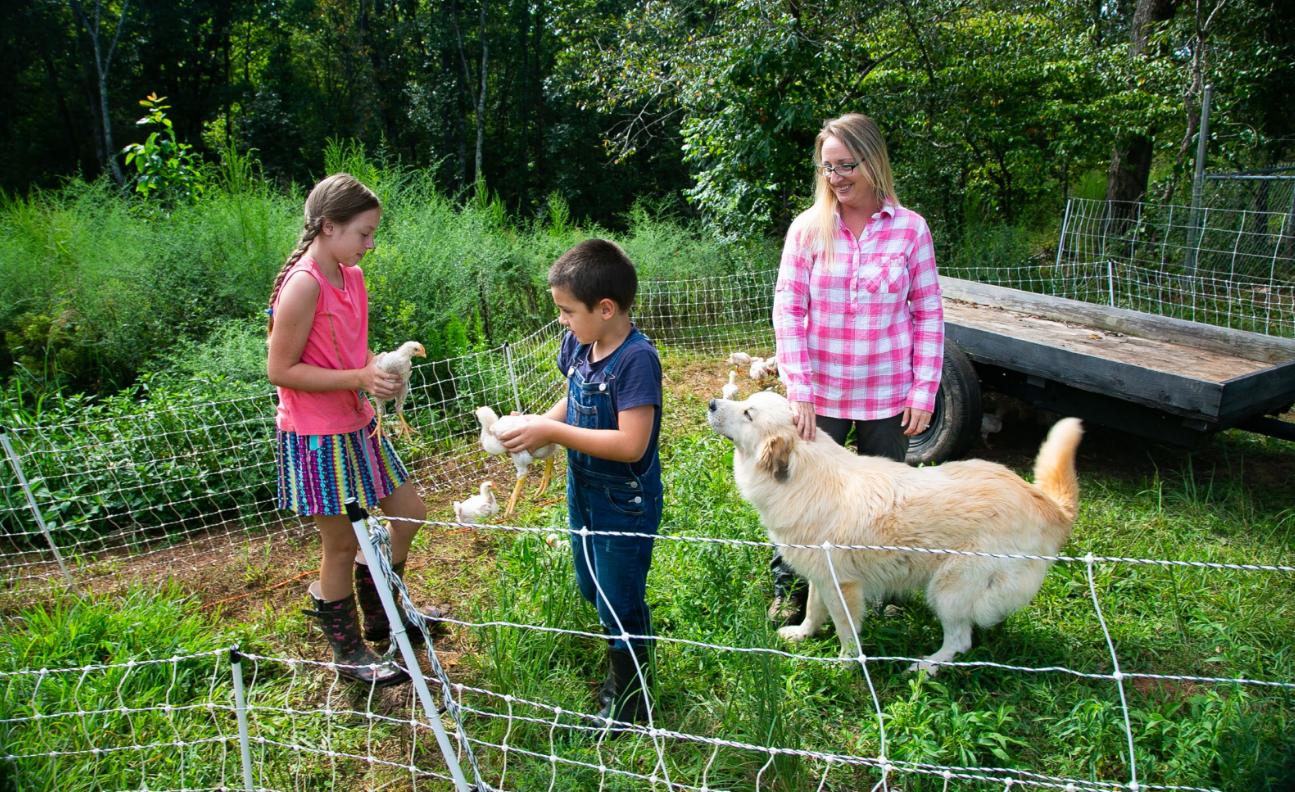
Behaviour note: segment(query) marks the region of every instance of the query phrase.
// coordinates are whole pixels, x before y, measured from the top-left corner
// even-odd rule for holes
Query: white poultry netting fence
[[[791,767],[810,790],[927,789],[1197,790],[1212,786],[1163,784],[1136,760],[1147,734],[1131,718],[1127,692],[1141,683],[1221,688],[1238,696],[1271,694],[1285,708],[1295,683],[1285,679],[1150,673],[1123,652],[1107,621],[1107,591],[1133,569],[1175,569],[1212,574],[1275,576],[1284,587],[1295,567],[1091,556],[1046,559],[1078,569],[1076,601],[1093,616],[1105,659],[1100,668],[1038,667],[975,660],[946,665],[1001,674],[1004,686],[1024,676],[1076,680],[1117,690],[1110,755],[1084,778],[1047,768],[911,761],[898,758],[895,743],[913,739],[873,682],[879,669],[897,670],[920,658],[896,655],[839,657],[790,650],[781,644],[717,643],[683,630],[654,637],[659,651],[684,651],[746,662],[756,685],[818,665],[863,675],[871,717],[866,734],[842,733],[827,745],[771,732],[731,739],[703,714],[629,725],[619,741],[608,740],[607,724],[568,704],[571,690],[519,695],[520,682],[503,674],[469,684],[431,673],[426,680],[439,700],[447,692],[455,702],[442,719],[456,746],[455,757],[442,754],[410,687],[376,691],[340,683],[326,663],[223,650],[134,662],[0,673],[8,715],[1,722],[0,765],[19,778],[38,773],[30,788],[139,789],[455,789],[453,764],[480,790],[581,789],[782,790]],[[27,598],[65,587],[106,591],[121,582],[199,566],[212,552],[249,538],[305,529],[273,508],[273,404],[269,396],[69,426],[9,427],[10,453],[0,480],[4,586]],[[426,492],[464,494],[499,465],[476,449],[475,406],[542,410],[560,396],[562,383],[554,363],[561,328],[552,323],[512,345],[416,367],[409,417],[422,434],[402,440],[401,452]],[[722,356],[734,348],[770,353],[773,272],[643,285],[637,321],[659,345]],[[543,621],[503,618],[451,620],[479,643],[512,641],[522,651],[534,639],[552,636],[597,643],[603,635]],[[713,553],[769,555],[770,543],[674,533],[666,525],[657,552],[692,554],[713,565]],[[543,529],[490,524],[471,529],[543,547]],[[823,547],[829,556],[845,552],[953,553],[939,548]],[[1085,275],[1066,287],[1081,296]],[[57,547],[68,572],[61,571],[50,545]],[[431,520],[429,526],[464,527]]]
[[[65,424],[5,427],[4,434],[11,449],[0,477],[0,573],[3,587],[33,593],[66,583],[53,547],[79,585],[90,586],[121,576],[132,579],[166,570],[190,570],[233,539],[302,530],[306,524],[275,509],[274,400],[269,392],[264,396],[213,402],[199,407],[142,408],[138,415]],[[413,370],[407,417],[419,433],[400,445],[401,458],[417,475],[424,492],[464,494],[464,489],[499,469],[497,461],[480,453],[475,440],[480,428],[473,413],[478,406],[542,412],[560,397],[564,382],[555,366],[562,327],[553,321],[521,340],[481,352],[417,365]],[[641,285],[635,321],[659,346],[717,353],[736,343],[772,354],[772,272],[683,281],[646,281]],[[20,477],[29,483],[30,500],[20,485]]]
[[[1116,202],[1072,198],[1067,206],[1055,260],[1038,265],[996,269],[973,269],[959,275],[974,280],[1067,298],[1279,336],[1295,337],[1295,214],[1285,211],[1258,211]]]

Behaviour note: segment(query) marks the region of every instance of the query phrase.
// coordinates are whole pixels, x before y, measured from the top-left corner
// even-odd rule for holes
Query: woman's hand
[[[906,407],[904,411],[901,426],[906,428],[903,435],[910,436],[914,436],[926,430],[929,426],[932,413],[927,411],[909,407]]]
[[[360,380],[361,388],[374,398],[385,400],[394,397],[401,380],[398,376],[382,370],[377,367],[376,363],[377,357],[372,357],[368,362],[364,369],[360,370]]]
[[[816,431],[816,419],[813,402],[791,401],[792,417],[793,425],[796,426],[800,437],[807,442],[814,440]]]

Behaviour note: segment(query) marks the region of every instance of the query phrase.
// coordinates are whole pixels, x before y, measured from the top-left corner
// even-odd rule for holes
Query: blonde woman
[[[909,438],[928,429],[940,380],[943,351],[942,307],[931,235],[924,218],[899,204],[883,135],[874,120],[862,114],[848,114],[825,123],[815,143],[815,203],[795,219],[787,234],[776,286],[773,315],[779,368],[801,438],[811,442],[819,429],[843,446],[853,428],[857,453],[905,461]],[[798,624],[804,615],[804,588],[777,554],[773,562],[776,594],[769,618],[788,624]]]

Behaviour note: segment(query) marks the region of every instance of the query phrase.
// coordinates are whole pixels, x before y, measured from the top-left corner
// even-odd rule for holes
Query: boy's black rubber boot
[[[337,672],[340,676],[362,683],[381,687],[409,682],[409,674],[393,664],[384,664],[381,658],[369,648],[361,637],[355,598],[353,594],[341,600],[326,601],[314,596],[313,589],[310,595],[315,610],[303,610],[304,614],[316,618],[332,650],[333,662],[338,665]]]
[[[356,597],[363,615],[365,640],[376,643],[388,641],[391,633],[389,620],[385,611],[369,566],[356,562],[354,569],[354,577]],[[443,633],[446,627],[438,621],[444,615],[439,608],[432,607],[418,610],[420,614],[431,622],[428,627],[435,633]],[[415,628],[402,611],[402,620],[412,646],[421,646],[424,642],[422,630]],[[402,578],[406,561],[392,565],[393,572]],[[399,604],[398,593],[393,586],[393,594]]]
[[[799,578],[779,554],[775,556],[771,563],[771,569],[774,579],[774,599],[768,609],[767,615],[770,620],[780,626],[799,626],[803,621],[806,614],[808,587],[805,581]]]
[[[646,690],[651,688],[652,670],[649,648],[645,645],[634,645],[633,652],[627,649],[613,647],[609,643],[608,656],[608,673],[599,692],[598,700],[600,708],[596,716],[623,722],[646,723],[650,705]],[[614,726],[610,730],[611,737],[619,737],[625,730]],[[639,675],[639,669],[642,673],[642,681]]]

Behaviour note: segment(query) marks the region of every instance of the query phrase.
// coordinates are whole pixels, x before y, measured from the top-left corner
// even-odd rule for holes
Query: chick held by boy
[[[551,479],[553,459],[558,447],[551,443],[542,445],[530,450],[511,451],[498,439],[502,435],[524,425],[531,416],[519,415],[510,415],[499,417],[493,409],[483,405],[474,412],[482,428],[479,439],[483,450],[492,455],[509,455],[517,472],[517,482],[508,503],[504,517],[512,516],[530,468],[530,464],[541,459],[545,464],[539,489],[541,493],[545,492]]]

